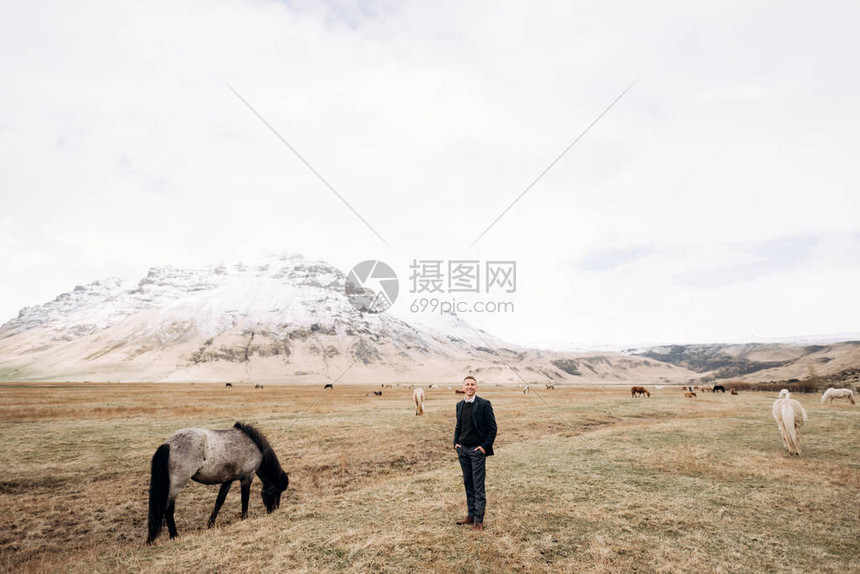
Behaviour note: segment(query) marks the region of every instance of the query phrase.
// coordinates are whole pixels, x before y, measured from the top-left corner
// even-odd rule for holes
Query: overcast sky
[[[284,249],[331,262],[345,271],[366,258],[388,261],[402,279],[395,313],[409,318],[408,265],[414,259],[516,260],[517,294],[480,300],[513,300],[515,312],[463,316],[508,341],[604,345],[746,341],[860,331],[860,169],[860,88],[856,54],[860,53],[860,9],[856,2],[560,2],[525,8],[526,3],[400,2],[166,2],[147,6],[125,1],[45,2],[5,1],[0,9],[0,323],[79,284],[110,276],[140,279],[152,265],[193,266],[249,260]],[[635,80],[632,88],[470,249],[469,245]],[[367,222],[361,222],[225,84],[232,86]]]

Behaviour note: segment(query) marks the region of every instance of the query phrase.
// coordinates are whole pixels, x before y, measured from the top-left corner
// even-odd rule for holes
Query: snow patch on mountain
[[[408,322],[392,315],[362,313],[350,304],[345,293],[346,274],[325,262],[307,260],[297,254],[281,254],[250,263],[224,264],[195,269],[154,267],[137,283],[108,279],[80,286],[43,305],[22,309],[18,317],[0,326],[0,377],[10,380],[268,381],[299,382],[424,381],[458,383],[466,372],[501,383],[582,381],[589,379],[629,381],[643,370],[649,378],[678,376],[679,368],[667,364],[657,368],[652,360],[605,356],[580,356],[518,347],[475,328],[453,314]]]

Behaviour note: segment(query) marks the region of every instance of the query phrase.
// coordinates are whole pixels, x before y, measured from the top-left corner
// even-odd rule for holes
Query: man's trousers
[[[474,447],[461,446],[457,450],[462,471],[468,506],[468,515],[473,517],[475,523],[482,523],[486,505],[485,482],[485,470],[486,456]]]

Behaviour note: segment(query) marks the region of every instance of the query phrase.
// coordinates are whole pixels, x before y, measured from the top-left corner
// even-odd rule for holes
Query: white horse
[[[790,393],[788,389],[782,389],[779,394],[779,399],[783,399],[790,398]]]
[[[834,399],[848,399],[852,404],[856,404],[854,398],[854,392],[850,389],[845,389],[829,388],[823,394],[821,400],[822,403],[827,402],[832,403]]]
[[[774,401],[772,412],[774,419],[777,423],[784,445],[790,454],[802,455],[799,430],[808,419],[807,414],[803,407],[798,401],[788,398],[781,398]],[[788,392],[785,388],[783,391]]]
[[[414,389],[412,398],[415,406],[416,411],[416,415],[424,415],[424,407],[425,393],[422,388],[419,387]]]

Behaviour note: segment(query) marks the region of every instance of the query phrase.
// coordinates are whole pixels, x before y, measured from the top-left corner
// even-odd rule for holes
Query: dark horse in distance
[[[147,543],[151,544],[161,532],[165,518],[171,539],[178,535],[174,519],[175,501],[179,493],[189,480],[205,484],[222,484],[207,526],[212,526],[233,482],[239,480],[241,487],[242,519],[246,519],[251,485],[255,472],[263,483],[261,496],[269,514],[279,507],[282,493],[287,489],[289,480],[265,436],[251,425],[236,422],[232,429],[215,429],[189,428],[180,430],[171,435],[156,451],[152,459],[150,488]]]

